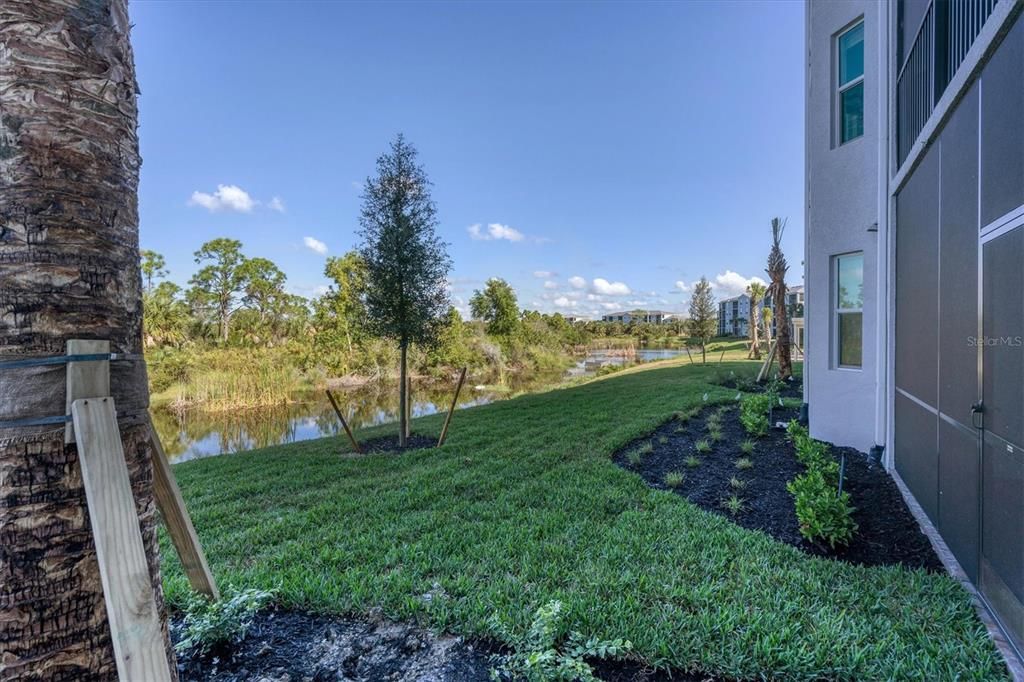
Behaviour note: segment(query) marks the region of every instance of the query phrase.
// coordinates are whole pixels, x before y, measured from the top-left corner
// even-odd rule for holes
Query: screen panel
[[[978,258],[978,138],[977,134],[978,88],[976,83],[961,102],[941,134],[940,274],[939,329],[939,407],[942,412],[964,425],[971,426],[971,405],[979,399],[978,363]]]
[[[937,405],[938,321],[939,163],[938,145],[933,145],[897,197],[896,224],[896,350],[895,365],[896,385],[932,406]]]

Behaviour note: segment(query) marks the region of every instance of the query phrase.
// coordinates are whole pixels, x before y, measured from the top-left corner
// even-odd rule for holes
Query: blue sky
[[[247,255],[272,258],[285,272],[293,292],[313,296],[327,283],[322,274],[325,259],[355,246],[361,184],[396,133],[403,132],[417,148],[434,186],[443,238],[451,245],[453,301],[462,306],[487,277],[499,276],[514,284],[522,306],[585,316],[642,306],[684,311],[691,283],[705,274],[721,298],[738,292],[752,275],[763,277],[772,215],[789,216],[784,248],[791,265],[790,285],[801,283],[803,232],[803,4],[797,1],[654,3],[334,3],[132,2],[133,41],[140,85],[140,131],[143,160],[140,190],[141,244],[166,255],[172,279],[184,285],[195,269],[191,253],[210,238],[228,236],[242,240]]]

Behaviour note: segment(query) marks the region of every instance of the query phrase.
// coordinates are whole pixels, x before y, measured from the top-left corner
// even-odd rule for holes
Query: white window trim
[[[832,323],[833,337],[831,345],[832,365],[834,369],[846,371],[862,371],[864,362],[864,351],[863,332],[864,314],[863,299],[860,308],[839,308],[839,263],[842,258],[854,256],[860,256],[862,264],[862,278],[861,285],[863,289],[864,278],[863,274],[864,262],[864,251],[852,251],[831,256],[832,281],[830,288],[830,304]],[[860,365],[847,365],[841,364],[840,344],[841,340],[839,323],[840,314],[861,313],[862,331],[861,360]]]
[[[864,65],[861,75],[846,82],[841,82],[841,61],[840,44],[842,37],[859,27],[864,27],[865,23],[863,15],[852,22],[845,28],[836,33],[833,39],[834,85],[833,99],[835,142],[836,147],[842,146],[855,141],[864,137],[863,124],[861,134],[844,141],[843,136],[842,101],[843,94],[854,87],[865,82],[866,60],[866,50],[864,50]],[[862,100],[862,122],[864,118],[864,109]],[[867,38],[865,26],[864,39],[865,43]]]

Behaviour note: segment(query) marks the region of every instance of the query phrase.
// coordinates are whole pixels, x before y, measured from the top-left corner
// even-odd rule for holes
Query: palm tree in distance
[[[773,314],[776,322],[776,340],[779,369],[778,379],[787,381],[792,375],[791,351],[790,346],[790,334],[786,304],[787,290],[785,282],[785,277],[788,270],[788,265],[781,248],[781,241],[787,221],[776,217],[771,220],[773,243],[768,259],[766,271],[770,278],[768,292],[771,296],[774,310]]]
[[[757,360],[761,360],[761,354],[759,340],[759,318],[758,307],[763,300],[767,288],[759,282],[753,282],[747,286],[746,292],[750,300],[751,322],[749,325],[749,333],[751,341],[751,347],[748,357]]]

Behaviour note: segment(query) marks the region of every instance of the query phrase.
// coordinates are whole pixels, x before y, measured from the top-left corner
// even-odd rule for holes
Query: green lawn
[[[638,477],[616,467],[608,456],[627,441],[651,430],[674,411],[736,395],[707,383],[713,372],[752,367],[748,362],[695,367],[685,359],[623,371],[598,381],[458,412],[446,448],[397,456],[343,457],[343,439],[326,439],[182,464],[174,468],[219,583],[274,588],[285,605],[334,614],[362,613],[378,605],[393,619],[412,619],[456,634],[487,634],[487,618],[496,611],[507,621],[525,625],[536,607],[552,599],[562,599],[571,625],[588,635],[633,640],[636,655],[648,662],[738,677],[885,679],[999,679],[1005,672],[963,589],[951,578],[898,568],[862,568],[815,558],[690,505],[676,495],[649,489]],[[162,538],[167,598],[179,605],[189,589],[166,536]],[[416,420],[414,431],[437,433],[441,417]],[[444,593],[425,601],[425,592]]]

